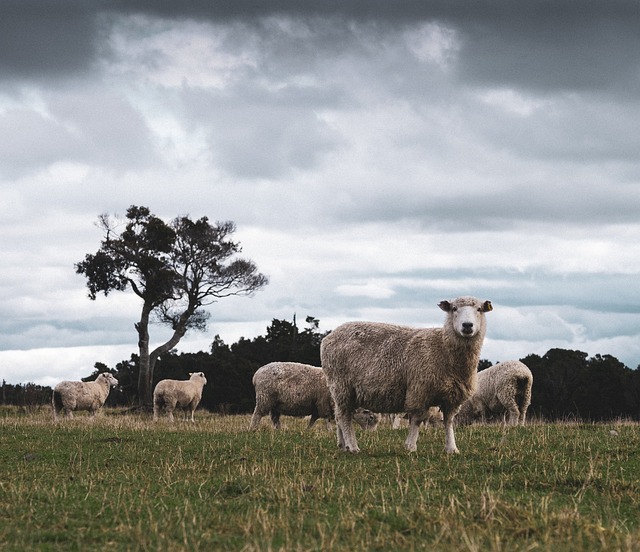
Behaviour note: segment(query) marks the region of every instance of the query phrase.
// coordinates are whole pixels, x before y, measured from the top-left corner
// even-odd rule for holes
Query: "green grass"
[[[4,409],[0,414],[0,550],[9,550],[319,550],[463,550],[640,551],[640,424],[625,422],[606,424],[534,424],[516,428],[477,425],[455,430],[461,455],[445,455],[443,429],[422,430],[417,453],[408,453],[403,446],[406,430],[392,430],[386,426],[375,432],[359,432],[360,455],[340,453],[333,437],[320,422],[307,433],[304,420],[283,418],[285,429],[274,431],[265,417],[258,433],[246,432],[249,416],[220,417],[197,412],[197,422],[154,423],[146,416],[107,412],[92,421],[85,416],[54,424],[47,409],[24,415]]]

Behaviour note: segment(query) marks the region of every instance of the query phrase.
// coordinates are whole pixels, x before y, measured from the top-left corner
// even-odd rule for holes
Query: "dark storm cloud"
[[[40,77],[54,75],[68,75],[89,69],[95,56],[99,35],[95,14],[98,3],[82,0],[73,1],[65,0],[52,2],[11,0],[0,2],[0,79]]]
[[[164,19],[188,19],[218,23],[237,21],[252,24],[270,16],[311,19],[316,25],[322,20],[334,21],[327,29],[351,22],[368,24],[367,32],[384,32],[429,21],[438,21],[456,30],[461,40],[459,79],[481,85],[522,87],[543,90],[607,89],[613,87],[621,90],[638,84],[640,77],[640,8],[635,0],[591,2],[539,0],[531,2],[514,2],[510,0],[471,2],[456,0],[390,2],[386,0],[367,0],[307,2],[284,0],[265,2],[231,0],[219,1],[201,0],[162,2],[151,0],[92,1],[84,0],[47,2],[26,0],[0,3],[0,72],[2,78],[73,74],[90,68],[97,55],[104,53],[101,41],[112,17],[120,15],[140,15]],[[335,37],[328,32],[326,45],[336,44]]]

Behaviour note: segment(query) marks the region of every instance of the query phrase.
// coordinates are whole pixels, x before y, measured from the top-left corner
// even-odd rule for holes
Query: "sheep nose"
[[[463,333],[471,333],[473,330],[473,322],[464,322],[462,323]]]

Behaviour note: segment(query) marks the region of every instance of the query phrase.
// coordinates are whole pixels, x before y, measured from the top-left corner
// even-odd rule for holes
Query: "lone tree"
[[[187,216],[176,217],[169,225],[151,213],[147,207],[131,206],[126,213],[126,227],[118,233],[120,218],[104,214],[99,216],[98,225],[105,233],[98,251],[75,265],[76,273],[86,276],[90,299],[94,300],[101,291],[106,296],[112,291],[124,291],[129,288],[143,301],[140,321],[134,324],[138,334],[139,360],[138,393],[140,406],[152,404],[152,385],[155,362],[161,356],[175,347],[189,329],[204,331],[210,314],[201,308],[221,298],[236,295],[248,295],[268,284],[268,278],[257,271],[257,267],[252,261],[235,257],[241,250],[240,245],[229,238],[235,231],[235,223],[228,221],[211,224],[205,216],[194,222]],[[170,326],[173,332],[169,340],[150,351],[149,325],[154,315],[153,321]]]

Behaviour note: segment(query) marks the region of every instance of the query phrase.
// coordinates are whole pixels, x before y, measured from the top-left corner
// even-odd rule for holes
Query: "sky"
[[[0,11],[0,380],[47,385],[91,375],[96,361],[112,366],[136,352],[140,303],[132,293],[114,293],[89,300],[85,280],[73,265],[98,249],[103,235],[96,223],[100,214],[123,215],[130,205],[143,205],[167,221],[182,215],[234,221],[244,257],[253,260],[271,282],[253,296],[222,299],[210,307],[207,332],[186,334],[177,351],[206,351],[217,334],[227,344],[265,334],[272,319],[318,318],[323,332],[349,320],[369,320],[432,328],[444,322],[437,302],[466,294],[493,301],[481,358],[496,362],[561,348],[614,356],[634,370],[640,363],[640,5],[634,1],[386,0],[173,1],[1,0]],[[166,328],[151,326],[152,347],[167,338]]]

